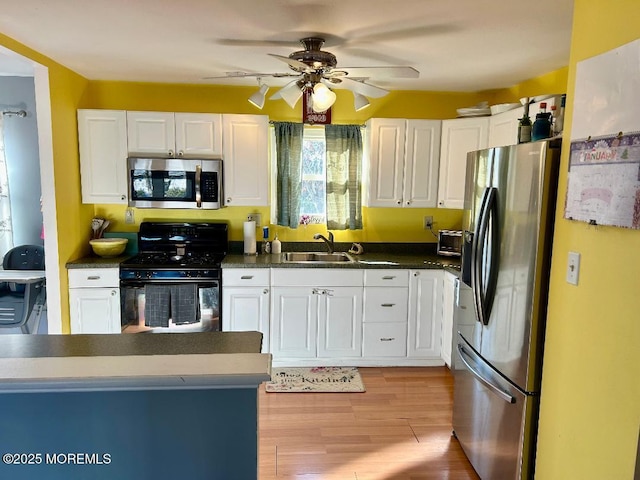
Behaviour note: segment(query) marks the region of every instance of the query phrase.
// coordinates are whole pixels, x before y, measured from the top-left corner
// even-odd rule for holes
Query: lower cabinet
[[[442,296],[443,270],[411,270],[409,284],[408,346],[407,356],[417,358],[421,357],[428,358],[441,358],[441,339]]]
[[[277,366],[399,366],[403,365],[430,366],[444,365],[441,356],[441,341],[443,294],[443,270],[305,268],[229,268],[223,270],[222,326],[224,331],[258,330],[264,334],[263,352],[273,354],[273,364]]]
[[[96,269],[73,269],[68,271],[70,314],[70,325],[72,334],[113,334],[121,332],[119,275],[119,268],[100,268]]]
[[[275,361],[288,361],[322,359],[336,359],[359,358],[362,354],[362,272],[357,270],[346,271],[323,269],[274,269],[272,277],[273,288],[271,326],[271,351]]]
[[[268,353],[270,349],[269,342],[269,326],[270,292],[269,269],[223,269],[222,318],[222,331],[258,331],[263,333],[262,348],[262,353]]]

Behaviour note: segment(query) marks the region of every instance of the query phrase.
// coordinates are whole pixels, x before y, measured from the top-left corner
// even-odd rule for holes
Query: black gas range
[[[123,332],[187,332],[221,330],[221,263],[228,250],[228,225],[224,223],[206,223],[142,222],[138,234],[138,254],[120,264],[121,313]]]

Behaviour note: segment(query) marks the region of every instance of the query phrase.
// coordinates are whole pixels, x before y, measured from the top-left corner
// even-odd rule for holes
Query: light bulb
[[[312,99],[312,107],[313,111],[317,113],[326,111],[333,105],[336,99],[336,94],[323,84],[318,82],[313,88]]]

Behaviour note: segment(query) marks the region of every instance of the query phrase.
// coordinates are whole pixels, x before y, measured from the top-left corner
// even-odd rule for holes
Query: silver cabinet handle
[[[174,151],[170,149],[168,152],[168,154],[170,157],[174,157]]]
[[[393,303],[384,303],[386,304],[381,304],[382,307],[392,307],[396,305]]]
[[[395,339],[395,337],[382,337],[381,339],[380,337],[380,341],[385,342],[394,341]]]
[[[241,279],[244,280],[248,280],[253,279],[254,276],[252,275],[245,275],[241,276]]]
[[[391,275],[387,276],[383,276],[382,279],[383,280],[392,280],[396,278],[395,276],[390,276]]]
[[[89,276],[88,275],[87,280],[100,280],[101,277],[96,275],[94,276]]]

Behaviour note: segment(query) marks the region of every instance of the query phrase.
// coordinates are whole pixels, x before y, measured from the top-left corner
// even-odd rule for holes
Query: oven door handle
[[[201,184],[201,177],[202,169],[201,165],[196,165],[195,178],[195,193],[196,207],[201,209],[202,205]]]

